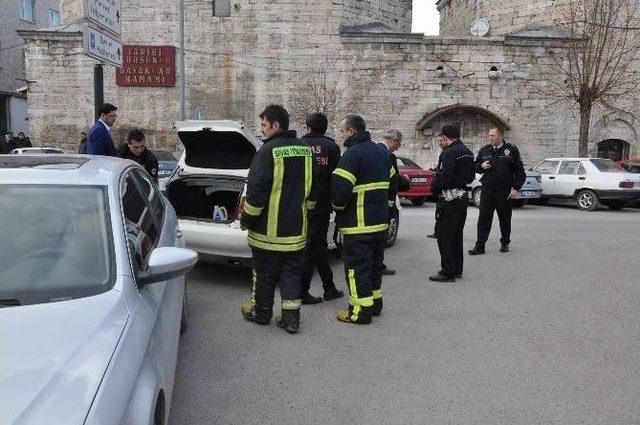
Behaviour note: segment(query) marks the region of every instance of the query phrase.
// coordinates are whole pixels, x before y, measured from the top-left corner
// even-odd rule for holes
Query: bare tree
[[[563,47],[564,54],[550,56],[550,62],[541,73],[544,87],[543,91],[550,97],[559,101],[568,100],[577,105],[580,117],[578,155],[587,157],[590,124],[594,106],[600,106],[605,109],[623,111],[627,105],[634,101],[640,81],[638,62],[640,51],[639,0],[563,0],[558,6],[559,17],[558,26],[566,35],[566,43]]]
[[[295,75],[300,78],[296,84],[296,89],[292,92],[296,94],[290,98],[290,105],[292,116],[296,121],[303,122],[308,114],[316,112],[322,112],[331,120],[335,118],[338,99],[338,94],[335,83],[331,85],[326,71],[320,71],[306,73],[302,75]]]

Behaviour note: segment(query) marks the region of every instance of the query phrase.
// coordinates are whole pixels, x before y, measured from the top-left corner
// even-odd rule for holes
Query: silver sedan
[[[197,254],[184,248],[175,213],[142,168],[130,161],[86,156],[0,156],[0,308],[0,391],[3,395],[0,405],[0,422],[4,424],[141,424],[166,423],[171,401],[180,330],[186,323],[186,296],[184,276],[197,261]]]

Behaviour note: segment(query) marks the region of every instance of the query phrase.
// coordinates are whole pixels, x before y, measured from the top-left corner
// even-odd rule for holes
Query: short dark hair
[[[452,140],[459,139],[460,137],[460,129],[459,125],[454,123],[449,123],[451,124],[446,124],[442,126],[441,132],[437,135],[441,135],[447,137],[447,138]]]
[[[489,132],[494,130],[498,132],[501,136],[504,136],[504,130],[502,128],[498,127],[492,127],[488,130]]]
[[[129,132],[127,138],[128,143],[133,141],[137,142],[141,142],[145,140],[145,136],[143,132],[139,129],[134,129],[130,131]]]
[[[359,133],[362,133],[366,131],[366,124],[364,119],[360,115],[351,114],[344,119],[344,123],[346,126],[355,130]]]
[[[105,115],[117,110],[118,108],[113,105],[108,103],[104,103],[99,109],[99,111],[98,111],[100,115],[105,114]]]
[[[272,126],[277,120],[282,130],[288,130],[289,126],[289,114],[283,106],[274,104],[272,104],[267,106],[263,112],[258,115],[262,119],[266,119]]]
[[[313,132],[319,134],[325,134],[327,130],[328,126],[328,120],[325,114],[318,112],[310,114],[306,116],[306,126]]]

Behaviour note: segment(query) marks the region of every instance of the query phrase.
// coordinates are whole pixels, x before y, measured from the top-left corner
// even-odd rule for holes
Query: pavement
[[[171,412],[171,424],[479,424],[640,424],[640,210],[582,212],[567,206],[530,206],[514,211],[512,252],[500,254],[497,218],[484,256],[466,257],[464,277],[453,284],[428,282],[428,275],[439,271],[437,241],[424,237],[434,229],[434,203],[420,207],[405,207],[401,213],[401,230],[396,246],[386,252],[386,263],[399,273],[383,280],[385,311],[368,326],[343,325],[334,318],[337,311],[347,305],[344,299],[303,307],[301,333],[290,336],[273,324],[260,326],[243,320],[238,307],[247,299],[250,279],[246,270],[199,263],[188,279],[190,324],[181,340]],[[475,243],[477,209],[470,207],[465,234],[465,250]],[[345,281],[340,260],[332,262],[337,283],[344,289]],[[318,295],[321,289],[317,275],[311,291]]]

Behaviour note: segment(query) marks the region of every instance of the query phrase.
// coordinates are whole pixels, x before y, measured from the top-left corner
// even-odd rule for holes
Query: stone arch
[[[593,129],[590,139],[589,152],[591,156],[621,157],[626,158],[638,150],[638,140],[636,130],[633,125],[633,117],[627,115],[622,113],[615,113],[599,119]]]
[[[507,135],[510,128],[508,122],[490,110],[477,106],[461,104],[456,104],[435,109],[421,118],[416,125],[418,137],[422,144],[422,149],[418,155],[422,157],[422,163],[429,165],[435,165],[439,153],[435,141],[437,133],[443,124],[449,122],[458,122],[461,126],[461,136],[464,142],[475,152],[487,143],[486,134],[491,127],[499,127]]]

